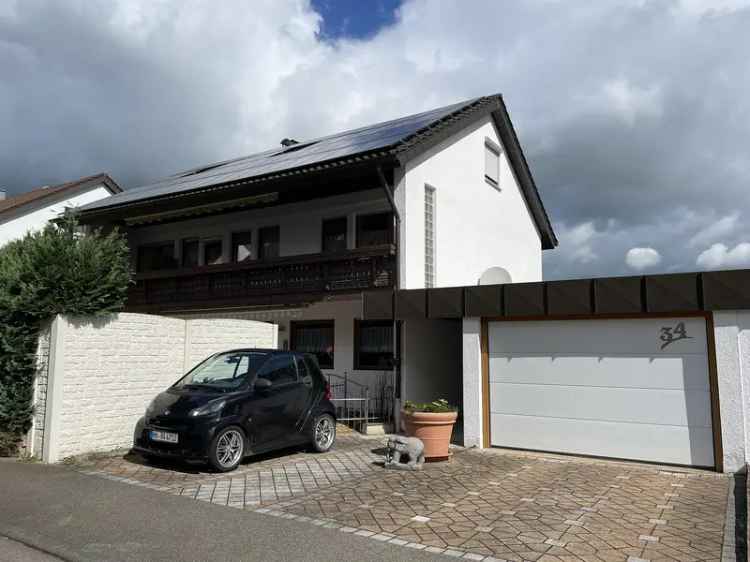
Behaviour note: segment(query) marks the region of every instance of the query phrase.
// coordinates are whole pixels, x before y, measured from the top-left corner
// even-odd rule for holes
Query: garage
[[[556,320],[500,320],[487,322],[489,441],[492,446],[537,450],[703,467],[715,467],[714,441],[706,318],[699,317],[628,318]]]

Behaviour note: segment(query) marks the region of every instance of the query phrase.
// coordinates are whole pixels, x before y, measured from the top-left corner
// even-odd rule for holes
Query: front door
[[[253,390],[253,395],[250,400],[252,421],[251,426],[256,446],[263,446],[277,443],[294,441],[298,437],[295,426],[304,405],[304,399],[307,393],[307,388],[298,375],[294,357],[290,354],[280,354],[270,358],[258,373],[258,379],[265,379],[271,383],[267,388],[260,388],[256,386]]]

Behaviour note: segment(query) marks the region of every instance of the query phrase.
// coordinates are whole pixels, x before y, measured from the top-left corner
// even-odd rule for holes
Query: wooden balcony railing
[[[320,294],[344,293],[376,288],[393,286],[395,267],[395,253],[393,244],[326,254],[313,254],[249,262],[156,271],[138,274],[128,296],[127,309],[147,309],[180,308],[200,306],[236,306],[260,304],[286,304],[285,299],[297,301]]]

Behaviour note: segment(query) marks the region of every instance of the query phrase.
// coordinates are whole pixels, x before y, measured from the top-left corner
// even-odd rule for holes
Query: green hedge
[[[21,440],[30,427],[33,413],[32,402],[39,328],[57,314],[99,316],[121,310],[125,303],[127,288],[132,278],[129,264],[128,247],[124,237],[116,230],[106,235],[98,231],[85,233],[79,226],[74,215],[68,214],[58,222],[0,248],[0,455],[16,454]]]

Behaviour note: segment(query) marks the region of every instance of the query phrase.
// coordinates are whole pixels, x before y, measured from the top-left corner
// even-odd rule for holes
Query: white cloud
[[[626,263],[631,269],[642,270],[653,267],[661,263],[662,259],[660,253],[653,248],[647,247],[635,247],[637,248],[632,248],[626,253],[625,260]]]
[[[639,87],[623,78],[608,81],[601,87],[607,105],[628,125],[633,125],[639,116],[659,117],[662,113],[662,100],[661,91],[659,86]]]
[[[566,253],[569,257],[570,261],[586,264],[595,261],[598,257],[592,245],[597,233],[593,222],[586,222],[569,229],[565,225],[561,225],[558,234],[561,246],[566,247]]]
[[[730,249],[727,245],[720,243],[713,244],[711,247],[701,253],[696,259],[696,263],[700,268],[708,269],[750,267],[750,243],[743,242]]]
[[[747,8],[750,4],[749,0],[679,0],[680,7],[690,14],[700,16],[713,13],[722,13],[731,12]]]
[[[726,237],[734,232],[738,225],[740,214],[736,212],[722,218],[717,221],[711,223],[691,237],[688,243],[689,247],[705,246],[714,242],[720,239],[726,239]]]

